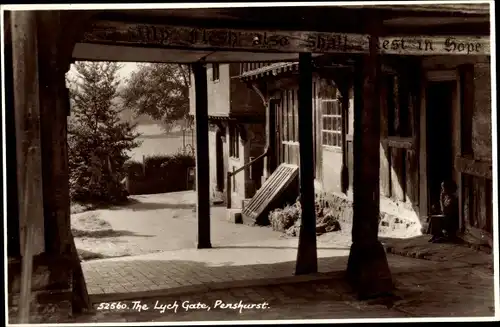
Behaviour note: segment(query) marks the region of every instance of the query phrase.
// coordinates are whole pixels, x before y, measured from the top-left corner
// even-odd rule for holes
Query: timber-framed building
[[[492,171],[490,56],[490,5],[477,3],[395,6],[339,5],[322,7],[226,8],[139,10],[98,10],[4,11],[7,170],[7,221],[10,304],[20,291],[21,262],[33,259],[33,290],[35,295],[60,292],[75,312],[90,306],[70,227],[69,194],[66,134],[69,102],[64,75],[74,60],[86,60],[184,63],[192,66],[196,131],[198,248],[210,248],[210,175],[209,120],[220,126],[217,115],[210,114],[207,65],[239,63],[292,63],[290,86],[259,82],[255,89],[264,111],[267,147],[273,147],[264,164],[264,176],[269,176],[279,162],[299,161],[301,202],[303,215],[296,266],[297,275],[317,272],[315,221],[315,179],[352,199],[352,244],[346,274],[362,298],[391,293],[393,283],[384,248],[378,239],[378,221],[382,202],[379,194],[395,203],[410,204],[418,220],[424,216],[435,197],[435,181],[449,175],[460,184],[461,222],[467,227],[491,231]],[[242,114],[238,104],[221,116],[241,134],[251,119]],[[230,65],[228,75],[253,81],[248,67],[242,71]],[[341,119],[341,134],[337,129],[339,115]],[[444,110],[429,110],[433,105]]]

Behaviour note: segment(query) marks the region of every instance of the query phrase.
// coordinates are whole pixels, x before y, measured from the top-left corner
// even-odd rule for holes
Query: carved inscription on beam
[[[367,46],[367,38],[362,35],[307,32],[290,32],[280,31],[276,32],[220,29],[207,29],[162,25],[127,24],[123,23],[102,21],[93,24],[91,32],[85,33],[83,42],[121,44],[154,45],[162,47],[169,47],[203,49],[216,49],[284,52],[362,52]]]
[[[259,51],[270,52],[282,52],[293,53],[300,52],[323,53],[367,53],[369,40],[368,35],[299,31],[263,31],[251,30],[207,29],[164,25],[136,24],[106,21],[100,21],[93,24],[91,30],[85,33],[82,42],[117,45],[144,45],[169,48],[183,48],[203,50]],[[415,55],[437,55],[441,54],[472,55],[488,55],[490,51],[490,38],[482,36],[455,36],[441,37],[419,36],[385,37],[379,39],[377,50],[384,54]]]

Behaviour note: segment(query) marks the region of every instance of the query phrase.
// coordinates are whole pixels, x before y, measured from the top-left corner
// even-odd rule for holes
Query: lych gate
[[[7,111],[16,115],[10,120],[16,125],[7,127],[15,136],[16,155],[9,154],[10,179],[17,174],[9,186],[17,187],[16,196],[9,192],[9,209],[18,214],[9,217],[9,278],[19,279],[20,259],[25,252],[25,232],[31,224],[37,232],[32,239],[34,263],[49,278],[32,287],[40,289],[58,288],[67,290],[77,296],[85,295],[85,285],[76,263],[76,254],[70,229],[66,128],[69,103],[65,81],[65,74],[73,60],[131,61],[138,62],[174,62],[192,65],[196,95],[196,156],[197,164],[197,190],[198,248],[211,248],[210,231],[209,160],[206,62],[299,62],[299,103],[298,120],[300,151],[300,183],[302,218],[296,269],[297,274],[315,273],[317,269],[314,193],[314,150],[311,78],[314,63],[321,63],[322,54],[329,54],[337,63],[353,68],[352,73],[333,72],[341,92],[354,88],[353,191],[354,208],[351,251],[346,274],[363,298],[392,292],[392,280],[384,249],[378,238],[379,205],[380,125],[379,54],[408,56],[445,54],[468,55],[489,55],[489,10],[475,5],[457,5],[357,6],[220,9],[69,11],[12,11],[6,13],[6,73]],[[268,130],[268,145],[274,141]],[[272,167],[273,158],[269,158],[267,167]],[[85,304],[74,302],[74,309]]]

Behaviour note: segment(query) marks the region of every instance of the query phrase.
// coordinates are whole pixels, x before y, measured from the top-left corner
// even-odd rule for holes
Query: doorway
[[[222,192],[224,191],[224,158],[223,141],[223,137],[225,136],[221,130],[218,130],[216,134],[216,185],[217,191]]]
[[[441,182],[445,180],[453,180],[453,147],[452,136],[453,130],[452,126],[453,108],[453,97],[455,93],[456,81],[437,81],[435,82],[429,82],[426,93],[427,105],[426,119],[427,131],[427,170],[428,208],[429,212],[434,211],[434,208],[440,208],[439,204],[441,188]]]

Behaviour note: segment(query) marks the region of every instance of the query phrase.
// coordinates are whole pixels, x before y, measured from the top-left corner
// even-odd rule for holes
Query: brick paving
[[[293,276],[295,266],[297,239],[281,239],[264,242],[243,244],[227,247],[200,250],[190,249],[175,251],[168,251],[146,255],[89,261],[82,263],[84,273],[91,298],[96,301],[108,299],[139,296],[143,293],[176,294],[188,291],[205,291],[209,289],[234,286],[239,286],[250,280],[254,284]],[[464,247],[453,252],[449,260],[444,260],[445,254],[440,256],[441,260],[418,260],[402,256],[387,254],[392,271],[407,271],[427,269],[434,267],[460,267],[471,264],[480,264],[491,268],[492,259],[491,255]],[[319,269],[320,274],[313,278],[327,278],[329,272],[342,271],[346,267],[349,247],[320,243],[318,247]],[[443,251],[439,244],[426,244],[438,253]],[[393,248],[398,245],[391,244]],[[456,255],[460,252],[461,256]]]
[[[121,306],[127,306],[127,310],[106,309],[105,305],[97,303],[95,314],[78,317],[75,322],[146,322],[252,320],[335,319],[399,318],[464,317],[490,317],[494,316],[493,279],[490,269],[471,265],[449,267],[441,263],[427,271],[403,272],[395,272],[394,277],[396,286],[395,297],[390,299],[359,302],[345,282],[341,279],[335,278],[326,280],[289,284],[235,288],[174,296],[167,296],[145,299],[137,299],[119,302]],[[266,309],[237,309],[215,307],[217,300],[226,303],[258,304],[267,303]],[[208,308],[200,309],[192,308],[187,310],[182,304],[205,304]],[[133,301],[137,301],[149,307],[139,312]],[[172,305],[162,312],[161,305]]]

